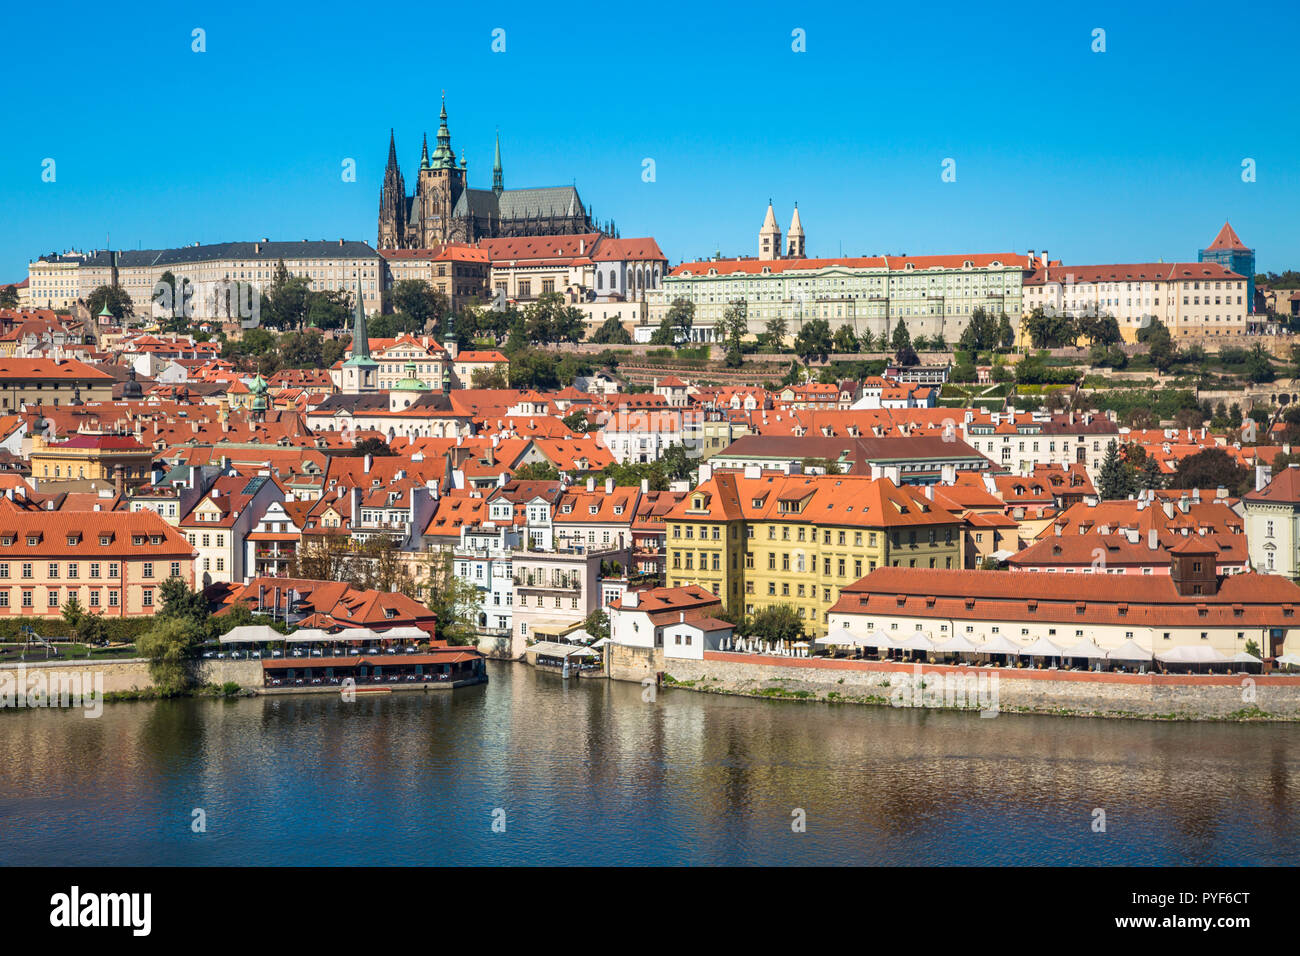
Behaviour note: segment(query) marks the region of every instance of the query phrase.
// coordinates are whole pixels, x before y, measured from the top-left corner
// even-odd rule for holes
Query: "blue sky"
[[[624,236],[653,234],[673,262],[713,253],[752,255],[769,196],[784,230],[798,201],[811,255],[1042,250],[1071,263],[1193,259],[1227,219],[1256,252],[1259,269],[1300,268],[1300,111],[1292,44],[1300,19],[1295,4],[1183,4],[1159,12],[1131,4],[1007,3],[970,9],[940,4],[616,4],[370,5],[321,1],[310,5],[177,3],[19,5],[6,13],[8,42],[0,72],[8,133],[0,158],[0,282],[20,279],[31,257],[70,247],[143,248],[250,239],[375,239],[378,191],[392,125],[408,187],[413,189],[422,132],[436,133],[440,90],[446,89],[453,148],[468,158],[471,185],[490,185],[493,135],[500,128],[507,186],[575,184],[600,219],[615,217]],[[191,52],[191,30],[205,29],[207,53]],[[956,161],[956,182],[940,181],[946,158]],[[794,29],[806,31],[806,52],[792,52]],[[356,160],[356,182],[342,181],[342,162]],[[1105,29],[1106,52],[1091,52],[1096,28]],[[505,29],[505,53],[490,50],[496,28]],[[41,182],[44,159],[55,160],[55,182]],[[1241,181],[1245,158],[1256,163],[1256,182]],[[655,182],[641,180],[645,158],[655,160]]]

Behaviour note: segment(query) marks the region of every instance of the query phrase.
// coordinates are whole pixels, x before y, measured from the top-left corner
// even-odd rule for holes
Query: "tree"
[[[1239,496],[1249,489],[1251,475],[1248,469],[1238,464],[1223,448],[1211,447],[1178,462],[1171,486],[1177,488],[1211,488],[1226,487],[1231,495]]]
[[[1071,315],[1047,310],[1040,305],[1023,321],[1033,347],[1039,349],[1073,346],[1079,334],[1078,324]]]
[[[899,366],[906,367],[911,367],[919,364],[920,360],[919,356],[915,349],[909,345],[896,351],[895,356],[895,361]]]
[[[1132,466],[1120,457],[1117,442],[1112,439],[1108,444],[1103,462],[1098,472],[1097,489],[1101,500],[1118,500],[1126,498],[1136,490],[1136,479]]]
[[[477,642],[478,615],[483,602],[483,592],[471,583],[460,578],[455,574],[453,556],[449,550],[427,557],[423,579],[425,603],[436,614],[435,639],[444,640],[453,645],[473,644]]]
[[[181,303],[177,302],[177,281],[175,275],[169,270],[165,270],[155,285],[154,302],[166,308],[168,317],[175,318],[178,314],[185,315],[184,310]]]
[[[777,316],[768,320],[765,325],[765,331],[763,335],[763,347],[766,351],[775,352],[781,351],[784,345],[784,341],[788,334],[788,325],[784,316]]]
[[[610,637],[610,624],[608,615],[603,608],[596,608],[584,619],[582,627],[595,641],[606,640]]]
[[[1148,345],[1148,351],[1153,367],[1162,372],[1168,371],[1177,359],[1177,349],[1167,328],[1159,319],[1151,318],[1150,324],[1139,329],[1136,336],[1138,342]]]
[[[998,324],[983,307],[978,307],[972,311],[971,317],[959,340],[958,347],[973,354],[996,349],[999,345],[999,333]]]
[[[835,332],[832,342],[835,352],[843,354],[855,354],[861,350],[861,344],[850,326],[842,325]]]
[[[551,481],[559,479],[559,473],[554,464],[548,461],[527,463],[517,468],[514,473],[514,479],[524,481]]]
[[[203,628],[207,623],[209,616],[208,604],[201,591],[194,590],[180,577],[172,577],[164,581],[160,588],[162,603],[157,616],[175,618],[187,621],[196,628]]]
[[[538,349],[525,349],[512,356],[508,371],[509,388],[522,389],[537,389],[541,390],[559,388],[560,384],[556,360],[552,354]]]
[[[905,349],[911,349],[912,345],[910,333],[904,319],[899,318],[893,329],[890,341],[890,347],[894,352],[899,352]]]
[[[726,345],[725,363],[728,367],[737,368],[743,364],[742,342],[748,331],[747,302],[741,299],[731,301],[723,313],[720,325],[722,337]]]
[[[106,307],[116,321],[120,322],[125,318],[134,316],[134,306],[130,295],[122,287],[114,285],[101,285],[92,290],[86,300],[87,310],[95,317]]]
[[[1248,354],[1245,365],[1245,372],[1251,383],[1263,383],[1273,381],[1276,376],[1270,357],[1261,344],[1256,343]]]
[[[382,438],[372,436],[354,442],[353,447],[346,457],[363,457],[367,455],[374,457],[390,457],[396,455]]]
[[[833,348],[829,324],[826,319],[813,319],[804,324],[795,338],[794,351],[807,365],[815,358],[824,362]]]
[[[490,368],[483,368],[475,369],[471,378],[471,386],[475,389],[504,389],[509,387],[507,372],[502,366],[495,366]]]
[[[535,345],[555,344],[565,342],[576,343],[581,340],[584,329],[583,314],[575,307],[566,305],[562,294],[557,292],[544,293],[533,303],[528,306],[524,313],[525,329],[528,340]]]
[[[1000,316],[997,328],[996,337],[998,348],[1004,350],[1008,350],[1012,349],[1015,343],[1015,332],[1006,313],[1004,311]]]
[[[11,309],[17,309],[19,302],[17,288],[12,284],[0,287],[0,308]]]
[[[434,289],[428,281],[417,279],[404,279],[396,282],[389,292],[389,299],[395,311],[409,317],[414,328],[406,331],[422,331],[439,317],[447,314],[450,310],[450,304],[446,296]]]
[[[310,280],[305,277],[290,275],[284,262],[280,259],[273,274],[271,287],[263,294],[261,305],[261,325],[278,329],[301,328],[306,324],[310,293]]]
[[[695,310],[694,303],[684,298],[677,298],[672,303],[667,313],[666,318],[672,328],[674,337],[672,344],[690,340]]]
[[[595,344],[617,344],[628,345],[632,344],[632,338],[617,316],[611,316],[590,336],[589,341]]]
[[[138,638],[136,645],[137,653],[148,660],[151,679],[156,690],[165,695],[181,693],[197,685],[200,641],[198,631],[190,621],[176,617],[158,617],[153,627]]]
[[[289,331],[279,338],[279,349],[282,362],[285,368],[304,369],[317,369],[326,367],[323,360],[323,349],[324,339],[321,333],[313,329],[305,331]]]
[[[576,408],[561,419],[562,423],[573,432],[580,434],[585,434],[590,430],[591,426],[586,411],[582,408]]]
[[[744,623],[745,636],[772,643],[778,641],[795,641],[802,637],[804,624],[793,605],[783,603],[762,607]]]

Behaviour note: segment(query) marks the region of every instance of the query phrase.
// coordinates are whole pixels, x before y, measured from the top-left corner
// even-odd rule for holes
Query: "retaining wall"
[[[755,696],[913,706],[1077,715],[1194,719],[1300,719],[1300,676],[1268,675],[1181,675],[1101,673],[930,665],[909,664],[815,658],[803,659],[707,652],[703,661],[668,659],[662,667],[675,684],[697,690]]]

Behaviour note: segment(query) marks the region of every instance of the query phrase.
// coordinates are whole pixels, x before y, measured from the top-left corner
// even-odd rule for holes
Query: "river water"
[[[0,713],[0,862],[11,865],[684,864],[1300,864],[1300,729],[1290,725],[1192,724],[958,713],[732,698],[665,689],[647,703],[640,685],[571,679],[493,661],[488,685],[437,694],[401,693],[347,703],[332,695],[108,704],[97,720],[69,710]]]

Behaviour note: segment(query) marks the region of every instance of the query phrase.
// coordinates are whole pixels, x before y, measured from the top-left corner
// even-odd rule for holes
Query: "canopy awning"
[[[1231,660],[1226,656],[1209,645],[1186,645],[1176,647],[1156,655],[1157,660],[1167,663],[1222,663]]]
[[[945,653],[978,653],[981,649],[963,635],[956,635],[948,640],[937,644],[934,649],[937,651]]]
[[[1040,657],[1058,657],[1063,656],[1062,648],[1045,637],[1041,637],[1022,649],[1020,653],[1031,656]]]
[[[534,651],[535,655],[560,658],[572,657],[576,658],[599,657],[599,653],[587,647],[580,645],[548,641],[539,641],[529,646],[528,650]]]
[[[278,631],[266,625],[247,625],[234,628],[219,638],[219,642],[223,644],[240,643],[260,643],[284,640],[284,635]]]
[[[998,633],[987,638],[978,648],[978,653],[993,654],[1025,654],[1024,646],[1017,643]]]
[[[302,643],[335,641],[339,638],[320,628],[302,628],[282,638],[290,643]]]
[[[934,650],[935,644],[924,632],[916,632],[899,640],[890,642],[884,646],[901,649],[920,651],[929,651]]]
[[[1120,646],[1106,653],[1106,659],[1126,661],[1150,661],[1152,657],[1152,652],[1143,648],[1132,639],[1128,639]]]
[[[428,632],[420,628],[408,625],[394,628],[387,630],[376,632],[379,638],[387,640],[427,640],[430,636]]]
[[[352,628],[346,628],[337,633],[334,638],[341,641],[367,641],[376,639],[380,636],[374,631],[368,628],[362,627],[354,627]]]
[[[1067,657],[1079,658],[1100,659],[1106,657],[1106,652],[1090,639],[1086,638],[1062,650],[1062,656]]]

